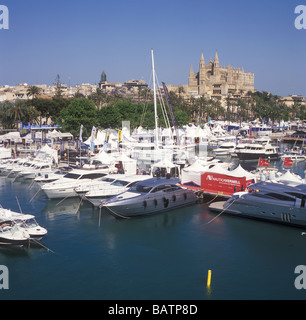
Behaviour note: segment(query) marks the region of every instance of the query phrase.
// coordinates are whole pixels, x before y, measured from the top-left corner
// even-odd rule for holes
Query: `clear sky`
[[[168,84],[187,84],[190,66],[197,72],[202,51],[207,64],[217,49],[221,65],[240,67],[255,73],[255,88],[261,91],[267,91],[283,96],[291,94],[303,94],[306,98],[306,30],[297,30],[293,24],[297,16],[294,12],[296,5],[306,5],[302,0],[259,0],[255,1],[241,0],[108,0],[0,0],[0,4],[9,7],[9,30],[0,30],[0,85],[15,85],[22,81],[31,84],[53,84],[58,73],[63,83],[74,85],[84,83],[98,83],[103,69],[109,82],[124,82],[131,79],[144,79],[147,83],[151,83],[151,47],[154,51],[156,72],[159,80]]]

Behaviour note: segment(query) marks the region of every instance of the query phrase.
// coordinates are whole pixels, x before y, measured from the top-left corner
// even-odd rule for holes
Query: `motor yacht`
[[[125,176],[121,177],[118,175],[119,177],[110,183],[103,183],[99,184],[96,188],[93,188],[89,191],[82,195],[82,198],[88,201],[98,208],[101,205],[102,201],[106,199],[119,194],[126,191],[139,181],[143,181],[152,178],[152,176],[146,175],[137,175]]]
[[[50,163],[38,162],[32,166],[25,168],[24,168],[17,174],[20,176],[26,179],[33,179],[38,176],[40,176],[46,174],[50,174],[54,171],[52,166]]]
[[[238,150],[234,150],[239,160],[246,161],[258,161],[259,159],[260,158],[270,160],[275,160],[279,159],[280,155],[279,152],[279,148],[278,146],[274,146],[269,143],[266,144],[252,143],[247,145],[242,149]]]
[[[305,205],[306,199],[306,185],[302,184],[294,186],[290,186],[282,183],[266,182],[259,182],[248,187],[248,191],[234,193],[230,199],[226,201],[215,202],[209,205],[211,211],[226,213],[238,216],[264,220],[293,226],[304,227],[306,226],[306,209]]]
[[[214,153],[216,157],[222,157],[231,155],[234,151],[236,147],[236,143],[234,142],[224,142],[217,148],[213,150]]]
[[[144,216],[163,212],[171,209],[180,208],[184,206],[195,204],[198,199],[194,192],[188,189],[183,188],[179,186],[179,179],[175,178],[153,178],[138,182],[125,192],[119,194],[104,201],[101,205],[109,211],[113,215],[118,218],[130,218],[140,216]]]
[[[89,170],[83,169],[75,169],[69,172],[59,179],[55,181],[42,185],[41,189],[46,195],[49,199],[58,198],[78,197],[78,193],[74,190],[79,187],[83,184],[93,181],[107,175],[109,172],[109,167],[103,169],[96,169],[98,170],[93,169]]]

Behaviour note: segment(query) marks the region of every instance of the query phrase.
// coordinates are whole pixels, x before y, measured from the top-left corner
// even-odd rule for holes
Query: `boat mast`
[[[156,88],[155,77],[155,73],[154,58],[153,49],[151,49],[152,61],[152,65],[153,79],[153,83],[154,101],[154,105],[155,123],[155,143],[157,147],[158,145],[158,120],[157,109]]]

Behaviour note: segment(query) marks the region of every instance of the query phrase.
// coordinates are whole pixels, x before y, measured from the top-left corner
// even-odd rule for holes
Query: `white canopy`
[[[10,132],[0,136],[0,141],[9,140],[16,142],[20,142],[22,141],[20,136],[20,132]]]
[[[276,179],[280,182],[287,184],[296,185],[304,183],[301,177],[298,176],[293,174],[289,171],[287,171],[287,172],[283,174],[278,178]]]
[[[55,163],[58,163],[58,155],[57,150],[54,149],[50,147],[47,144],[44,146],[36,152],[35,160],[45,161],[50,162],[55,161]]]
[[[242,168],[240,164],[239,164],[237,168],[230,172],[231,174],[232,175],[236,177],[246,177],[248,179],[255,179],[256,177],[255,175]]]

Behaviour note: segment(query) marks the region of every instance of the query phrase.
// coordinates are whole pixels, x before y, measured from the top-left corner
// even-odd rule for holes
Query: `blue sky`
[[[53,84],[58,73],[62,82],[73,85],[83,83],[98,83],[102,71],[105,70],[108,82],[124,82],[130,79],[144,79],[147,83],[151,82],[151,62],[150,49],[154,49],[156,70],[159,80],[171,84],[187,84],[191,64],[197,72],[202,51],[206,62],[218,52],[220,64],[236,66],[255,73],[255,88],[261,91],[265,90],[282,96],[293,94],[303,94],[306,98],[306,30],[298,30],[294,28],[295,7],[306,3],[301,0],[259,0],[255,1],[237,0],[157,0],[153,1],[143,0],[114,0],[110,1],[98,0],[0,0],[0,4],[8,6],[10,22],[9,30],[0,30],[0,85],[15,85],[22,81],[31,84]]]

